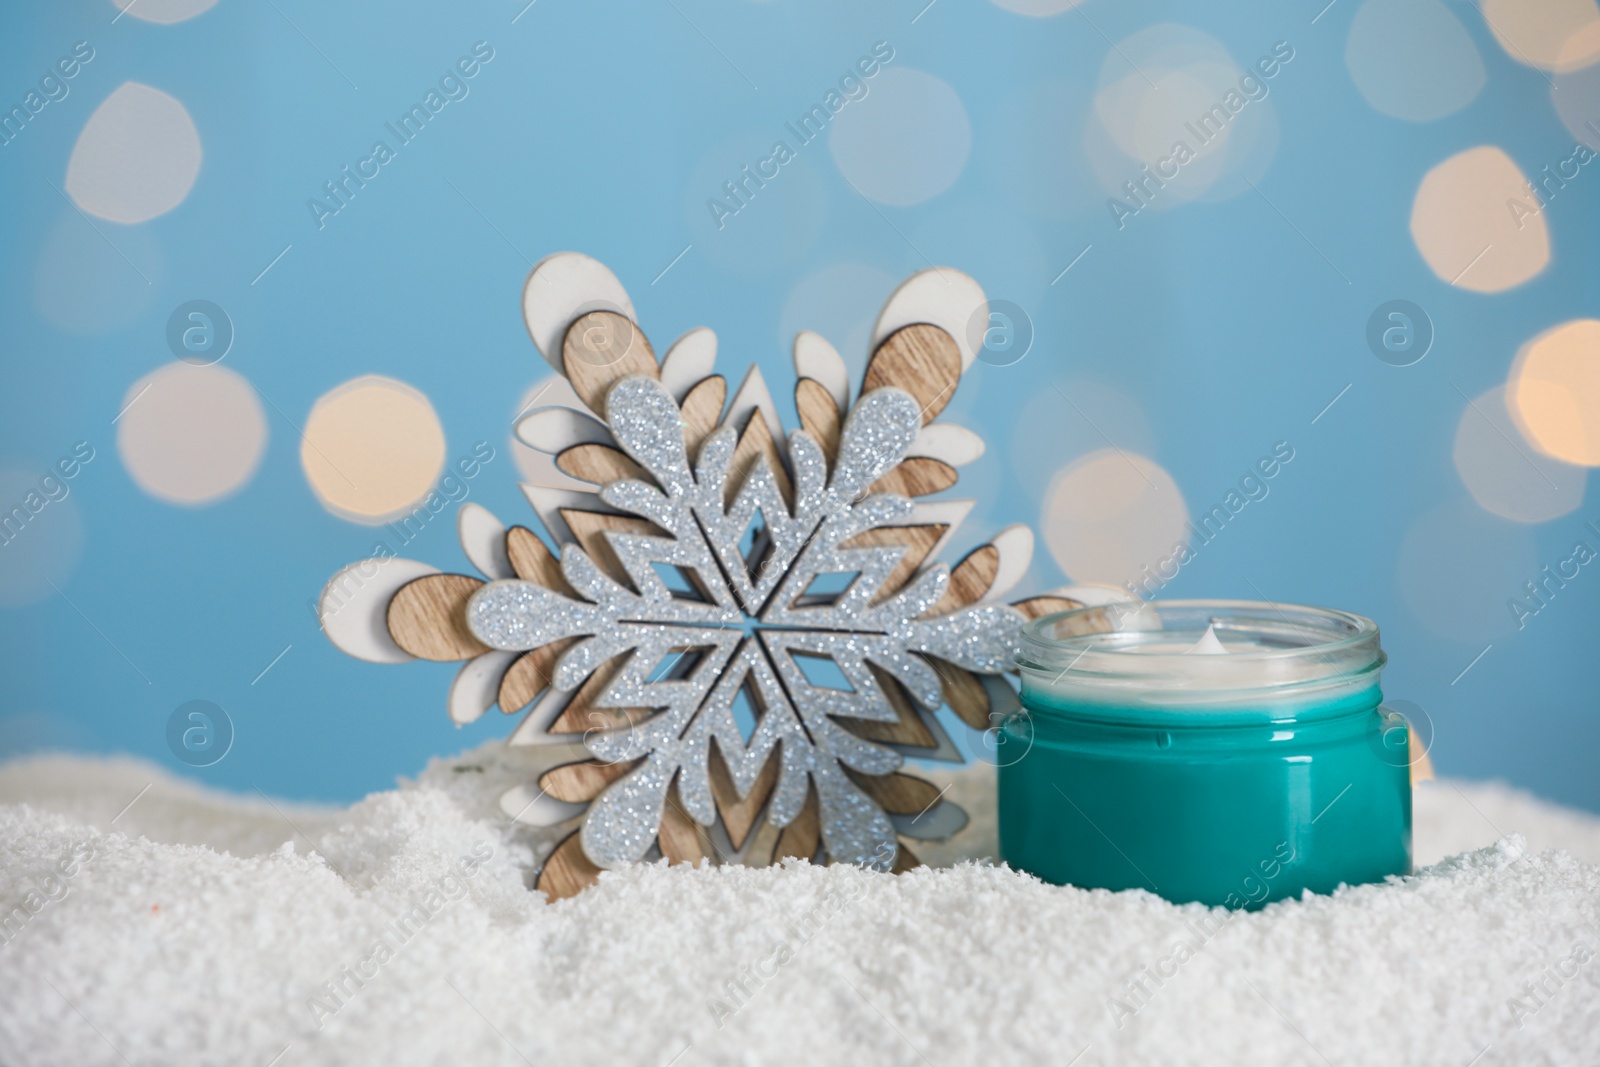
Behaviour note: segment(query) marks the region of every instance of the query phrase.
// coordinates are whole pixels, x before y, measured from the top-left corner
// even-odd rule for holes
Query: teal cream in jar
[[[1175,902],[1242,907],[1411,872],[1411,799],[1405,720],[1380,706],[1379,674],[1385,661],[1375,623],[1358,615],[1323,609],[1234,600],[1112,603],[1048,616],[1025,625],[1020,656],[1023,712],[1002,726],[1004,751],[1023,754],[998,768],[1001,852],[1008,863],[1052,883],[1118,890],[1141,887]]]

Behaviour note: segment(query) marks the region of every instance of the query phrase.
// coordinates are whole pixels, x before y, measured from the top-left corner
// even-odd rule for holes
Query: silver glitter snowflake
[[[508,530],[479,507],[462,509],[462,543],[488,582],[410,564],[358,591],[361,609],[346,619],[338,574],[324,593],[324,627],[338,645],[366,659],[467,659],[450,696],[452,716],[466,722],[497,701],[507,713],[532,707],[512,744],[581,744],[588,757],[551,768],[535,791],[513,791],[502,806],[526,821],[578,825],[547,862],[541,887],[563,896],[606,869],[657,856],[763,863],[786,854],[890,869],[909,860],[899,837],[934,809],[929,828],[958,829],[965,817],[926,782],[898,773],[906,754],[948,759],[955,750],[935,714],[947,702],[966,725],[981,730],[1015,698],[1004,679],[1025,619],[1080,603],[1068,593],[1005,605],[995,600],[1027,567],[1032,535],[1014,526],[952,567],[933,559],[971,502],[912,500],[955,483],[955,467],[983,451],[976,434],[934,422],[973,356],[963,326],[984,299],[971,280],[948,270],[917,275],[892,296],[875,330],[873,356],[853,404],[842,361],[819,336],[804,333],[796,345],[798,428],[783,440],[770,397],[754,369],[729,405],[708,330],[688,334],[657,364],[618,283],[599,263],[569,254],[544,261],[529,279],[524,306],[535,341],[599,419],[566,405],[533,411],[518,434],[596,492],[525,486],[558,552],[524,527]]]

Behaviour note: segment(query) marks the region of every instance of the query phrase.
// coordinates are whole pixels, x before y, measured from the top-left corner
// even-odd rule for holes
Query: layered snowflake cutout
[[[948,836],[966,817],[929,782],[900,772],[905,757],[961,758],[935,713],[947,704],[966,727],[981,731],[1017,705],[1006,672],[1024,620],[1094,599],[1075,588],[1009,605],[998,600],[1028,567],[1033,538],[1025,527],[1011,527],[952,567],[935,559],[971,505],[968,500],[919,500],[953,486],[957,467],[983,452],[977,434],[936,421],[973,358],[965,325],[985,304],[977,284],[948,268],[915,275],[889,299],[874,331],[872,356],[853,402],[843,361],[822,337],[803,332],[795,343],[797,429],[785,437],[772,399],[754,366],[729,402],[725,378],[713,373],[716,337],[703,328],[682,337],[658,364],[617,279],[596,261],[570,252],[542,261],[526,284],[523,310],[536,345],[572,388],[572,402],[535,410],[518,424],[518,436],[591,490],[523,486],[554,548],[527,527],[507,528],[477,504],[461,509],[461,543],[488,581],[396,559],[355,563],[331,579],[322,599],[323,628],[340,648],[371,661],[465,660],[448,699],[455,720],[472,721],[490,707],[529,712],[509,743],[568,746],[574,756],[502,799],[507,813],[530,824],[573,828],[546,860],[538,885],[554,897],[575,893],[606,869],[649,858],[763,864],[787,856],[900,870],[916,862],[902,839]]]

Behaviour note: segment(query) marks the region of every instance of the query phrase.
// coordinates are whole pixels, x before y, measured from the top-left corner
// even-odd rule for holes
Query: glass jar
[[[1025,625],[1019,660],[1024,711],[1004,725],[1004,742],[1027,754],[998,769],[1001,854],[1008,863],[1052,883],[1117,890],[1142,887],[1169,900],[1239,908],[1411,872],[1411,799],[1407,729],[1401,716],[1380,707],[1379,675],[1385,660],[1375,623],[1355,614],[1309,607],[1218,600],[1117,603],[1046,616]]]

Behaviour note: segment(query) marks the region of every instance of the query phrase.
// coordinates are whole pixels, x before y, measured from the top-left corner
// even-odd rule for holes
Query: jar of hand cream
[[[1242,907],[1411,872],[1411,799],[1405,720],[1380,707],[1379,673],[1385,661],[1375,623],[1355,614],[1309,607],[1220,600],[1116,603],[1050,615],[1026,624],[1019,656],[1024,711],[1005,724],[1003,741],[1026,755],[998,769],[1000,838],[1004,860],[1049,882],[1115,890],[1142,887],[1175,902]]]

